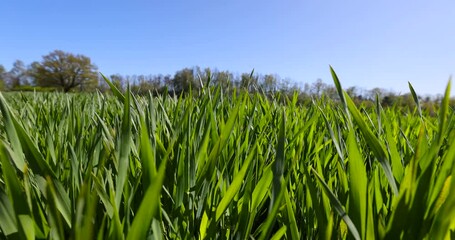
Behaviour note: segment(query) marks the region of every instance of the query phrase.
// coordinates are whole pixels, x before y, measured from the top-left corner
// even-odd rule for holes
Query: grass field
[[[112,90],[112,95],[97,94],[17,93],[0,95],[0,238],[19,239],[321,239],[449,239],[455,237],[455,188],[451,185],[455,167],[455,125],[453,110],[449,108],[450,82],[436,116],[422,112],[415,94],[416,106],[412,109],[393,107],[383,109],[378,103],[372,108],[356,107],[348,95],[343,93],[336,75],[332,72],[341,100],[317,99],[309,106],[298,106],[296,97],[275,95],[272,99],[240,91],[225,95],[219,88],[203,88],[202,94],[183,97],[167,97],[137,96]]]

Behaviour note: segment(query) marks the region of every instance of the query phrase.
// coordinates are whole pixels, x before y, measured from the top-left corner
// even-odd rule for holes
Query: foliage
[[[36,62],[32,64],[30,70],[37,86],[46,87],[60,87],[65,93],[75,88],[79,88],[80,90],[91,89],[97,85],[97,77],[96,66],[92,64],[90,58],[83,55],[76,55],[58,50],[55,50],[47,55],[43,56],[43,60],[39,63]]]
[[[0,64],[0,90],[4,90],[5,88],[6,83],[5,85],[6,80],[5,82],[6,74],[7,74],[6,70],[3,65]]]
[[[21,85],[25,85],[29,84],[29,74],[28,70],[25,65],[21,60],[17,60],[13,63],[13,67],[7,72],[5,71],[2,75],[2,80],[4,80],[5,85],[7,85],[9,89],[12,89],[20,87]]]
[[[298,106],[298,93],[290,97],[276,92],[269,100],[260,94],[246,91],[223,94],[220,87],[203,87],[201,96],[171,97],[162,94],[156,97],[132,95],[128,88],[124,94],[107,79],[113,94],[15,93],[0,95],[0,238],[23,239],[238,239],[441,239],[453,237],[455,226],[455,190],[452,186],[455,156],[454,138],[455,134],[454,115],[448,104],[449,86],[435,118],[420,109],[418,103],[414,109],[395,107],[383,109],[378,98],[373,108],[357,108],[348,94],[343,91],[337,77],[333,71],[339,102],[334,102],[326,98],[315,99],[310,106]]]
[[[197,90],[200,86],[195,77],[195,73],[194,69],[186,68],[185,67],[184,69],[177,71],[174,76],[172,82],[172,88],[177,92],[188,92],[190,89]]]

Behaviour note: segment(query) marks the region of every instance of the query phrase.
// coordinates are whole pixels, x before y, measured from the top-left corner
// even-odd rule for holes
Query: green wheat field
[[[338,88],[339,100],[320,98],[305,106],[297,104],[297,95],[289,97],[278,94],[270,96],[238,90],[227,93],[219,87],[203,87],[201,92],[180,96],[141,96],[119,91],[106,79],[113,94],[5,93],[0,96],[0,238],[15,239],[455,239],[455,188],[452,184],[455,171],[455,113],[449,106],[450,82],[435,115],[421,110],[418,97],[409,85],[416,104],[413,108],[392,107],[382,108],[378,99],[373,107],[357,106],[343,90],[333,70],[334,85]]]

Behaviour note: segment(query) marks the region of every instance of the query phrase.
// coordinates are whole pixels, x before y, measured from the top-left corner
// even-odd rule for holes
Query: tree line
[[[26,66],[23,61],[17,60],[13,63],[13,67],[8,71],[0,64],[0,89],[4,91],[26,91],[32,89],[40,91],[58,91],[69,92],[92,91],[96,89],[103,91],[108,90],[107,86],[98,73],[98,68],[89,57],[83,55],[64,52],[60,50],[55,50],[47,55],[43,56],[41,61],[36,61]],[[191,89],[195,91],[199,90],[203,84],[208,82],[212,85],[219,85],[226,89],[233,88],[241,88],[253,91],[261,88],[267,92],[273,92],[281,90],[288,89],[289,80],[281,80],[279,76],[275,74],[266,74],[266,75],[247,73],[237,74],[227,71],[222,71],[208,68],[202,69],[198,66],[179,70],[173,75],[165,75],[161,74],[151,75],[127,75],[115,74],[108,76],[115,85],[120,89],[125,89],[128,84],[134,92],[145,93],[149,91],[156,91],[161,92],[165,90],[179,93],[183,93],[187,92]]]
[[[336,89],[333,85],[324,83],[320,78],[314,82],[300,85],[288,79],[282,79],[278,74],[259,74],[254,72],[237,74],[229,71],[206,68],[202,68],[196,67],[186,68],[176,71],[174,75],[153,74],[147,75],[128,75],[114,74],[107,77],[123,92],[129,85],[131,91],[138,94],[145,94],[151,92],[157,94],[184,94],[191,90],[198,92],[205,83],[211,86],[219,86],[225,91],[231,91],[236,88],[252,92],[261,92],[267,94],[281,93],[291,95],[297,92],[300,102],[308,102],[317,97],[326,97],[334,99],[339,98]],[[41,61],[36,61],[26,66],[20,59],[15,61],[12,68],[8,71],[0,64],[0,89],[4,91],[53,91],[74,92],[109,91],[109,88],[98,72],[98,68],[87,56],[65,52],[60,50],[56,50],[42,57]],[[413,99],[409,93],[401,95],[379,88],[366,90],[355,87],[350,87],[345,90],[358,104],[371,104],[378,96],[383,106],[401,105],[410,107],[413,103]],[[440,96],[433,97],[419,97],[424,107],[440,100]]]

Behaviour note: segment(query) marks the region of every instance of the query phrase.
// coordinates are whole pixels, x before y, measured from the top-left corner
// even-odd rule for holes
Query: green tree
[[[263,77],[262,88],[267,92],[274,92],[277,90],[278,76],[272,74],[268,74]]]
[[[214,77],[213,81],[215,85],[219,85],[224,89],[226,90],[227,89],[231,86],[231,79],[233,78],[233,74],[228,71],[216,71],[214,75]]]
[[[176,72],[173,79],[172,84],[173,89],[177,92],[188,92],[191,87],[194,91],[194,89],[198,89],[200,88],[200,84],[195,78],[194,73],[194,69],[186,68]]]
[[[157,76],[151,75],[139,75],[132,78],[134,79],[133,83],[134,83],[131,87],[132,92],[139,94],[147,94],[150,92],[154,92],[160,89],[161,81],[162,76],[158,75]]]
[[[288,78],[284,78],[277,84],[278,90],[279,91],[283,93],[292,94],[295,92],[292,90],[291,89],[291,80]]]
[[[356,98],[358,95],[358,89],[354,86],[352,86],[346,89],[346,93],[352,98]]]
[[[4,90],[5,88],[5,82],[6,70],[3,65],[0,65],[0,90]]]
[[[257,89],[258,81],[258,77],[253,75],[254,73],[254,69],[250,74],[246,73],[241,74],[240,87],[243,89],[250,91],[256,90]]]
[[[13,68],[9,71],[5,73],[5,81],[9,88],[12,89],[16,89],[20,87],[21,85],[25,85],[29,84],[27,79],[29,76],[27,69],[24,63],[20,60],[16,60],[13,64]]]
[[[327,84],[322,81],[322,79],[318,79],[312,84],[311,88],[311,92],[313,96],[321,96],[321,95],[326,87],[327,87]]]
[[[326,86],[323,90],[323,95],[324,95],[330,98],[331,99],[335,100],[339,100],[339,97],[338,92],[335,86],[333,85],[326,85]]]
[[[121,76],[123,75],[118,74],[114,74],[110,76],[112,82],[120,91],[124,91],[125,87],[124,89],[125,83],[125,77]]]
[[[385,90],[378,87],[374,88],[370,90],[369,90],[367,98],[373,101],[377,98],[375,97],[378,96],[380,100],[381,99],[386,95],[386,91]]]
[[[54,87],[62,89],[65,93],[73,89],[78,88],[81,90],[91,90],[96,87],[98,82],[97,72],[97,67],[91,62],[90,58],[83,55],[75,55],[71,53],[67,53],[59,50],[56,50],[43,57],[42,61],[40,63],[32,64],[31,71],[37,85],[44,87]]]

